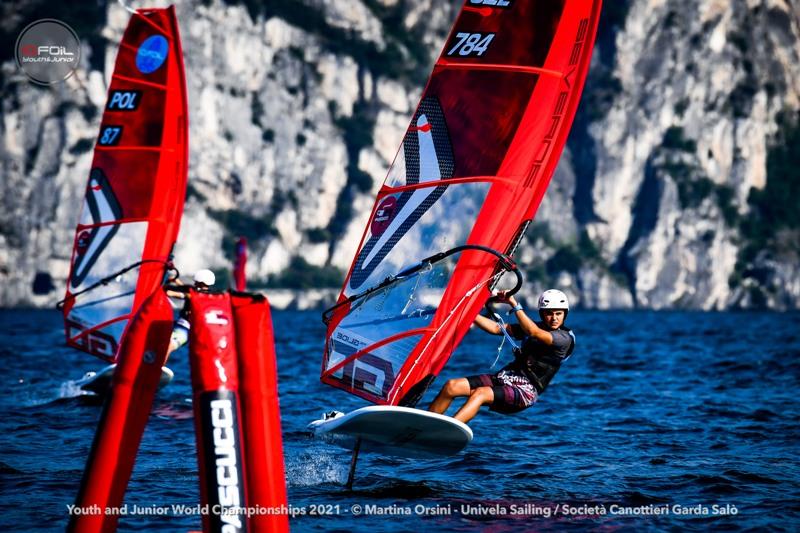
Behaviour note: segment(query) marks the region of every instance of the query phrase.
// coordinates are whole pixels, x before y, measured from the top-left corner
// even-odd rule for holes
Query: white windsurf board
[[[369,406],[344,414],[311,422],[308,427],[316,437],[322,438],[349,449],[353,449],[357,440],[361,438],[360,451],[369,451],[406,457],[437,457],[455,455],[464,449],[471,441],[473,437],[471,429],[465,424],[451,417],[413,408],[394,406]]]
[[[105,395],[110,388],[116,364],[112,364],[107,366],[96,372],[87,372],[82,379],[76,381],[75,385],[79,387],[82,391],[99,395]],[[158,388],[161,389],[170,383],[174,376],[173,370],[163,366]]]

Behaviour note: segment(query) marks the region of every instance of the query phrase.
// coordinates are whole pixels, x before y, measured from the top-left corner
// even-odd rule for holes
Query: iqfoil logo
[[[69,77],[77,69],[80,58],[80,42],[76,33],[64,22],[54,19],[42,19],[29,24],[20,34],[17,40],[15,50],[17,63],[21,71],[32,81],[38,84],[49,85],[63,81]]]
[[[168,51],[168,42],[166,38],[160,35],[153,35],[145,40],[140,46],[137,52],[136,59],[136,67],[144,74],[149,74],[156,71],[162,66],[166,59]]]

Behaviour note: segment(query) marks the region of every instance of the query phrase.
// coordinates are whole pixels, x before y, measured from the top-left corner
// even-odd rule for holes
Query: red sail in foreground
[[[166,265],[177,237],[186,192],[188,143],[186,88],[182,52],[174,8],[142,9],[132,15],[120,45],[96,145],[82,212],[75,234],[71,266],[63,308],[66,336],[69,345],[110,361],[117,360],[121,338],[130,320],[144,301],[163,281]]]
[[[159,289],[145,301],[131,321],[131,327],[122,344],[120,361],[114,374],[112,387],[107,396],[83,476],[75,506],[85,511],[72,514],[67,530],[76,533],[114,532],[120,515],[116,512],[122,505],[137,453],[161,375],[161,369],[166,360],[166,354],[173,325],[172,308],[165,293]],[[96,508],[100,512],[85,512]]]
[[[192,315],[195,319],[191,331],[190,352],[202,506],[217,510],[203,516],[204,531],[259,531],[288,532],[287,502],[273,333],[269,304],[264,296],[242,293],[207,294],[192,290],[189,296]],[[253,513],[251,517],[236,513],[237,509],[275,509],[274,513]]]
[[[511,254],[537,209],[560,157],[577,107],[589,65],[601,6],[600,0],[466,0],[436,64],[400,148],[377,199],[337,305],[325,314],[328,321],[327,341],[321,380],[378,404],[413,405],[442,368],[486,300],[498,276],[498,256],[476,246]],[[444,254],[409,269],[410,264],[463,245],[473,246],[454,253]]]

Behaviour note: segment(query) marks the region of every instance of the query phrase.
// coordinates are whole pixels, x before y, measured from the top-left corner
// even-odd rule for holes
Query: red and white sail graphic
[[[69,284],[73,287],[78,287],[85,279],[109,242],[120,228],[116,221],[122,217],[121,208],[106,178],[101,169],[95,168],[91,172],[82,213],[87,219],[80,222],[84,228],[76,237],[72,277]]]
[[[63,308],[67,341],[69,345],[112,361],[117,357],[121,338],[131,318],[142,303],[162,282],[179,227],[186,192],[188,135],[185,78],[179,34],[174,8],[140,10],[133,14],[121,41],[95,150],[83,208],[75,234],[71,268]]]
[[[378,404],[414,405],[428,384],[443,367],[488,296],[497,274],[498,253],[510,253],[536,212],[558,162],[576,110],[590,62],[601,4],[600,0],[466,0],[431,75],[388,176],[378,194],[373,211],[336,306],[328,314],[328,328],[321,380]],[[422,267],[408,269],[415,262],[434,256]],[[458,252],[436,256],[457,247]]]

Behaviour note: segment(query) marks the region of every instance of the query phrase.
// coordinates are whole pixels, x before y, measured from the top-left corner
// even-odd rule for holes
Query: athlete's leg
[[[470,385],[466,378],[449,379],[444,385],[435,399],[429,407],[429,411],[442,414],[448,409],[452,401],[456,397],[466,396],[470,395]]]
[[[494,400],[494,393],[491,387],[487,386],[485,386],[474,389],[465,403],[457,412],[454,417],[458,420],[465,423],[469,422],[478,412],[483,405],[491,404]]]
[[[165,360],[165,365],[171,354],[173,352],[183,346],[188,342],[190,324],[184,319],[179,319],[176,323],[173,329]]]
[[[170,344],[169,344],[164,364],[166,365],[167,362],[172,352],[173,352],[181,346],[173,339],[171,339]]]

